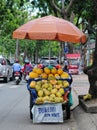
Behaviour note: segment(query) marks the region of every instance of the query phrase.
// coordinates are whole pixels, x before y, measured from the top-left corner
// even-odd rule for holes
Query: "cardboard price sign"
[[[63,122],[63,117],[62,104],[60,103],[55,103],[53,104],[48,104],[38,105],[34,105],[32,109],[33,118],[33,122],[35,123],[46,122]]]

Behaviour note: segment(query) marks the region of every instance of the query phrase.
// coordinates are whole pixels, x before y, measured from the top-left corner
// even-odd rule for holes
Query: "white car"
[[[1,79],[5,80],[3,81],[7,83],[8,81],[13,79],[13,71],[12,66],[9,60],[2,56],[0,56],[0,79]]]
[[[49,61],[49,57],[44,57],[43,59],[42,57],[39,63],[44,65],[45,67],[50,65],[56,67],[54,66],[58,65],[58,60],[57,62],[58,58],[55,58],[51,57]]]

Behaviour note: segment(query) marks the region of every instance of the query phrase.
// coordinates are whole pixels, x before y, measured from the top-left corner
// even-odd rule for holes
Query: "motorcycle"
[[[16,85],[18,85],[19,84],[21,80],[21,76],[20,72],[16,71],[14,74],[14,77]]]
[[[29,77],[29,71],[25,72],[24,73],[24,80],[27,81],[28,81]]]

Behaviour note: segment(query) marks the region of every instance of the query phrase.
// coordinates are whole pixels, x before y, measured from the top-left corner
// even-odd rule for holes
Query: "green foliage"
[[[59,48],[58,50],[59,46],[58,45],[59,43],[55,41],[42,41],[38,44],[40,44],[39,47],[39,57],[45,56],[49,56],[49,50],[51,55],[52,56],[58,56],[59,52]]]
[[[65,13],[64,9],[63,11],[62,8],[62,0],[54,0],[55,2],[55,4],[61,11],[56,10],[52,3],[52,0],[29,0],[0,0],[0,53],[6,53],[6,54],[10,53],[11,52],[13,55],[15,52],[16,44],[16,40],[14,39],[12,39],[12,35],[13,31],[26,22],[34,18],[40,17],[48,15],[54,15],[60,17],[62,17],[62,11]],[[34,54],[36,49],[38,49],[39,55],[39,57],[44,56],[48,56],[49,51],[48,49],[50,43],[51,53],[53,55],[58,55],[59,51],[58,46],[58,42],[50,41],[41,41],[23,40],[19,40],[19,54],[24,53],[28,57],[33,57]],[[91,25],[97,24],[97,11],[94,10],[94,8],[97,9],[97,0],[85,0],[77,1],[79,0],[74,0],[74,3],[72,8],[70,8],[69,13],[65,15],[67,15],[67,17],[70,17],[71,11],[74,12],[75,16],[75,21],[77,24],[78,26],[78,22],[80,18],[88,21],[92,24]],[[65,10],[67,8],[70,1],[71,0],[65,0],[64,3]],[[33,12],[37,15],[36,16],[32,16]],[[8,51],[10,50],[10,52]]]
[[[5,48],[6,51],[5,52],[6,54],[10,53],[11,52],[13,55],[15,52],[16,41],[13,39],[12,38],[12,32],[21,25],[24,24],[25,21],[28,17],[28,13],[25,9],[25,1],[17,0],[1,0],[0,3],[0,26],[1,24],[0,29],[0,46],[1,48]],[[10,50],[10,52],[8,51]],[[2,52],[1,50],[0,52]]]
[[[86,20],[90,22],[92,26],[95,22],[95,18],[96,16],[95,15],[94,4],[92,0],[81,0],[80,2],[77,0],[75,0],[73,8],[73,12],[74,12],[77,18],[81,18]]]

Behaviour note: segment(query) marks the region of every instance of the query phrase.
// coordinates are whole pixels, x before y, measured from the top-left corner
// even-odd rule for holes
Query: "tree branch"
[[[54,8],[60,13],[61,13],[60,7],[59,9],[57,5],[56,5],[54,0],[52,0],[52,2],[51,3]]]
[[[62,9],[65,9],[65,5],[64,7],[65,0],[62,0]]]
[[[52,0],[51,1],[49,0],[48,3],[51,8],[52,11],[56,17],[58,17],[57,12],[52,3]]]
[[[74,0],[70,0],[70,2],[66,10],[65,9],[66,15],[68,13],[73,4]]]

